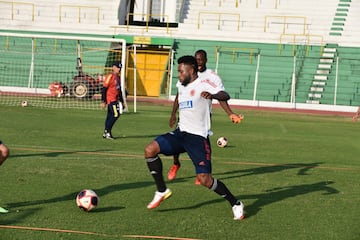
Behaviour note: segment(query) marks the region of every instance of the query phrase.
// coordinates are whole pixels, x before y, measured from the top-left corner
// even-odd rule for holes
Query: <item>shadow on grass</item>
[[[237,178],[242,177],[256,175],[273,173],[285,171],[287,170],[299,168],[297,175],[308,175],[308,172],[310,169],[319,167],[323,162],[313,162],[315,163],[310,163],[306,164],[300,163],[284,164],[264,166],[252,168],[235,170],[219,173],[213,173],[214,177],[220,179],[220,180]],[[194,176],[184,177],[175,179],[174,182],[180,181],[184,181],[187,179],[195,178],[195,174]]]
[[[296,185],[279,188],[270,189],[263,193],[256,194],[250,195],[242,195],[241,198],[242,200],[247,199],[256,199],[254,203],[245,207],[246,214],[247,218],[254,216],[265,206],[277,202],[287,199],[315,192],[323,192],[322,195],[338,194],[339,192],[338,190],[329,186],[335,182],[332,181],[323,181],[315,183],[309,184]]]
[[[276,202],[282,201],[286,199],[308,194],[315,192],[324,192],[321,194],[325,195],[336,194],[340,192],[336,189],[329,186],[335,182],[329,181],[316,182],[318,183],[296,185],[279,188],[270,189],[263,193],[247,195],[241,195],[240,199],[243,201],[247,199],[256,199],[254,203],[250,205],[246,205],[246,200],[245,203],[245,208],[246,218],[254,216],[265,206],[269,205]],[[224,201],[227,204],[223,199],[221,198],[212,200],[185,207],[174,208],[163,210],[158,210],[164,212],[178,210],[189,210],[198,208],[203,206],[212,204]]]
[[[93,211],[92,209],[92,213],[96,213],[109,212],[116,211],[126,208],[124,207],[112,206],[110,207],[102,207],[98,208],[100,207],[94,209]]]
[[[224,175],[239,174],[241,175],[231,176],[226,176],[220,179],[228,179],[247,176],[255,175],[272,173],[279,172],[287,170],[299,168],[297,175],[308,175],[308,171],[311,169],[319,167],[324,162],[315,162],[313,163],[306,163],[308,164],[301,163],[281,164],[277,164],[252,168],[237,170],[229,171],[221,173],[217,173],[213,175],[219,176],[217,175]]]
[[[155,183],[148,181],[144,182],[137,182],[118,184],[110,185],[102,188],[94,189],[93,190],[97,193],[99,197],[101,197],[113,192],[126,190],[131,189],[135,189],[142,188],[155,185],[153,184]],[[55,203],[57,202],[75,200],[77,195],[79,192],[78,190],[77,192],[73,192],[66,195],[61,196],[47,199],[41,199],[37,200],[27,201],[12,203],[7,204],[7,207],[12,208],[16,208],[26,206],[40,205],[44,204]],[[118,210],[124,208],[122,207],[112,207],[113,210]],[[110,209],[105,210],[109,212]],[[99,210],[97,211],[100,211],[100,207]]]
[[[12,203],[7,204],[6,207],[11,211],[5,216],[13,216],[13,214],[16,214],[16,220],[8,220],[0,221],[0,224],[11,224],[20,221],[24,220],[27,216],[31,215],[38,211],[44,206],[41,205],[65,201],[74,201],[79,191],[73,192],[62,196],[46,199],[41,199],[37,200],[27,201]],[[132,183],[128,183],[111,185],[101,188],[93,189],[100,197],[117,191],[121,191],[129,189],[133,189],[142,188],[155,185],[153,182],[134,182]],[[91,212],[98,213],[103,212],[118,211],[125,208],[121,206],[113,206],[109,207],[98,207]],[[41,207],[28,209],[14,210],[17,208],[30,206],[34,206],[38,205]]]
[[[7,218],[4,219],[0,219],[0,225],[11,225],[23,220],[29,216],[30,216],[37,213],[36,212],[40,211],[41,208],[30,208],[25,210],[19,211],[11,211],[10,209],[9,213],[4,214],[2,215]]]
[[[33,157],[37,157],[39,156],[53,158],[58,157],[64,155],[81,154],[85,154],[92,155],[90,154],[99,155],[116,155],[116,154],[120,155],[123,153],[120,153],[108,152],[114,150],[112,149],[100,149],[91,151],[89,150],[85,150],[83,151],[79,150],[75,151],[61,150],[44,149],[30,148],[13,148],[14,150],[21,151],[31,151],[36,153],[29,153],[19,154],[21,153],[11,154],[10,157],[13,158]],[[104,139],[104,141],[107,141],[116,143],[116,141],[112,140]],[[120,139],[123,138],[130,138],[128,137],[115,137]],[[143,136],[146,137],[152,137],[152,135],[150,136]]]
[[[137,139],[142,138],[148,138],[150,140],[155,138],[160,134],[154,134],[152,135],[119,135],[121,136],[114,135],[114,139],[116,140],[117,139],[121,140],[119,139],[128,139],[133,138]]]
[[[241,195],[240,200],[252,199],[256,199],[251,205],[247,205],[245,200],[245,209],[247,218],[256,215],[264,206],[290,198],[314,192],[325,192],[322,194],[336,194],[340,192],[334,188],[330,187],[333,182],[327,182],[323,181],[318,183],[287,186],[268,190],[263,193],[247,195]],[[289,169],[300,168],[298,174],[301,175],[306,175],[308,169],[318,166],[321,163],[314,163],[312,164],[289,164],[265,166],[241,170],[230,171],[218,174],[219,175],[223,175],[238,174],[235,176],[224,177],[227,178],[232,178],[260,174],[266,174],[275,172],[284,171]],[[93,189],[100,197],[117,191],[121,191],[131,189],[139,189],[155,185],[153,181],[144,181],[142,182],[134,182],[110,185],[102,188]],[[60,202],[61,201],[73,201],[78,193],[77,191],[62,196],[46,199],[33,200],[7,204],[10,209],[25,206],[29,206]],[[168,209],[158,211],[165,211],[184,210],[195,209],[204,206],[224,201],[227,204],[220,196],[219,198],[199,203],[191,206]],[[125,207],[114,206],[110,207],[96,209],[96,212],[100,212],[115,211],[123,209]],[[180,178],[175,180],[178,182],[184,181],[188,178]]]
[[[11,158],[33,157],[40,156],[54,158],[54,157],[58,157],[62,155],[82,154],[102,154],[106,155],[108,150],[101,150],[87,151],[89,150],[83,151],[71,151],[61,150],[41,149],[27,149],[17,148],[14,150],[27,151],[36,151],[36,153],[16,154],[11,154]]]
[[[311,169],[319,167],[324,162],[316,162],[312,163],[306,163],[308,164],[300,163],[278,164],[274,164],[266,166],[257,167],[230,171],[225,172],[213,173],[214,177],[221,179],[219,180],[227,179],[231,179],[235,178],[255,175],[273,173],[285,171],[287,170],[299,168],[297,175],[309,175],[308,172]],[[178,178],[177,177],[174,181],[184,180],[188,179],[195,178],[195,175],[193,176]],[[233,175],[234,176],[229,176],[229,175]]]
[[[331,181],[327,182],[323,181],[318,183],[296,185],[270,189],[263,193],[248,195],[242,195],[238,198],[242,200],[251,199],[256,199],[254,203],[247,206],[245,200],[245,207],[246,217],[248,218],[257,214],[264,206],[290,198],[314,192],[325,192],[322,194],[336,194],[340,192],[337,189],[330,187],[334,182]],[[222,180],[262,174],[266,174],[285,171],[292,169],[299,169],[297,175],[308,175],[308,171],[313,168],[319,167],[323,162],[308,163],[310,164],[297,163],[276,165],[264,166],[252,168],[230,171],[214,174],[215,176],[224,176],[218,179]],[[168,209],[159,211],[185,210],[193,209],[223,201],[225,201],[221,198],[199,203],[191,206],[185,207]]]

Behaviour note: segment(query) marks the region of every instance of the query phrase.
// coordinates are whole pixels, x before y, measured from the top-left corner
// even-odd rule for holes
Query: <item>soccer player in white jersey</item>
[[[206,51],[201,49],[195,52],[195,58],[197,62],[198,66],[198,77],[206,80],[211,82],[219,87],[224,88],[223,82],[219,75],[218,75],[212,70],[207,67],[207,55]],[[228,115],[232,122],[236,124],[240,123],[243,119],[243,115],[239,115],[234,113],[229,106],[227,101],[219,101],[220,105]],[[168,178],[170,181],[174,180],[179,169],[181,165],[179,159],[179,155],[173,155],[173,164],[168,172]],[[178,96],[177,94],[174,103],[172,113],[170,118],[169,125],[172,128],[176,125],[176,115],[178,108]],[[200,184],[199,180],[196,177],[195,184]],[[210,115],[211,113],[211,104],[210,106]]]
[[[172,194],[171,190],[166,186],[163,176],[163,167],[159,154],[169,155],[174,155],[187,152],[194,165],[196,174],[201,184],[226,199],[231,205],[235,220],[242,220],[244,217],[243,205],[241,201],[236,199],[223,182],[217,179],[212,176],[211,155],[211,147],[208,135],[211,125],[210,106],[212,103],[212,99],[223,101],[227,101],[230,97],[223,88],[201,78],[197,75],[198,69],[196,59],[192,56],[183,56],[178,59],[178,74],[179,82],[177,83],[178,93],[178,102],[179,118],[178,127],[173,131],[159,136],[148,144],[144,150],[144,155],[148,168],[154,179],[156,184],[157,190],[152,201],[147,206],[148,209],[153,209],[159,206],[162,201],[170,197]]]

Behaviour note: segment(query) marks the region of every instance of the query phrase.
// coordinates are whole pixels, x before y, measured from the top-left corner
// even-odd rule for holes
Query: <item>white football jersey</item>
[[[205,91],[214,94],[224,90],[223,85],[218,85],[210,80],[210,79],[198,77],[196,80],[190,83],[186,86],[182,86],[180,82],[177,83],[178,91],[179,113],[179,120],[178,125],[181,131],[184,131],[193,134],[203,136],[205,139],[207,136],[211,126],[210,115],[212,100],[201,97],[201,92]]]
[[[204,79],[206,79],[214,83],[223,89],[224,92],[225,90],[225,88],[223,84],[222,80],[219,75],[212,70],[208,68],[206,70],[202,72],[198,72],[198,77]],[[212,112],[212,105],[210,105],[210,112]]]
[[[219,75],[212,70],[208,68],[206,70],[202,72],[198,72],[198,76],[199,78],[208,79],[213,82],[217,85],[221,86],[223,89],[224,87],[222,80]]]

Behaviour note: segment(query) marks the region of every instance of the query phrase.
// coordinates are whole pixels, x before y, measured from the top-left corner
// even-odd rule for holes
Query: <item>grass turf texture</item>
[[[246,119],[239,125],[232,124],[221,109],[214,108],[212,135],[211,139],[213,150],[213,175],[222,180],[234,194],[245,203],[246,218],[241,222],[233,220],[231,208],[227,202],[206,188],[194,184],[194,169],[186,154],[181,155],[182,165],[177,178],[168,184],[174,195],[154,210],[145,209],[147,204],[152,198],[155,190],[154,182],[147,169],[143,156],[143,147],[156,136],[169,130],[168,123],[171,107],[139,103],[136,113],[125,113],[113,128],[114,141],[102,139],[103,124],[105,117],[105,111],[72,110],[11,107],[1,106],[0,121],[0,138],[11,148],[11,156],[0,168],[0,205],[10,210],[9,214],[0,214],[0,239],[12,240],[17,239],[37,240],[60,239],[134,239],[136,235],[164,236],[178,238],[213,239],[359,239],[360,167],[360,124],[352,122],[350,117],[312,115],[248,110],[243,112]],[[99,207],[89,213],[80,211],[75,204],[76,193],[85,188],[94,189],[100,197]],[[215,139],[225,135],[229,141],[228,148],[216,148]],[[171,157],[162,157],[165,177],[172,162]],[[7,226],[18,226],[32,228],[48,228],[47,231],[5,228]],[[57,232],[49,229],[81,231],[86,233]]]

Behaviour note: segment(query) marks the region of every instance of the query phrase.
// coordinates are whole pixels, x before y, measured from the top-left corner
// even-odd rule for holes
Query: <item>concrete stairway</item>
[[[307,103],[310,103],[317,104],[321,103],[321,99],[323,96],[323,92],[325,91],[326,83],[328,79],[332,69],[337,52],[337,51],[336,47],[326,47],[323,52],[320,59],[319,58],[319,63],[315,74],[313,79],[312,84],[309,90]]]

